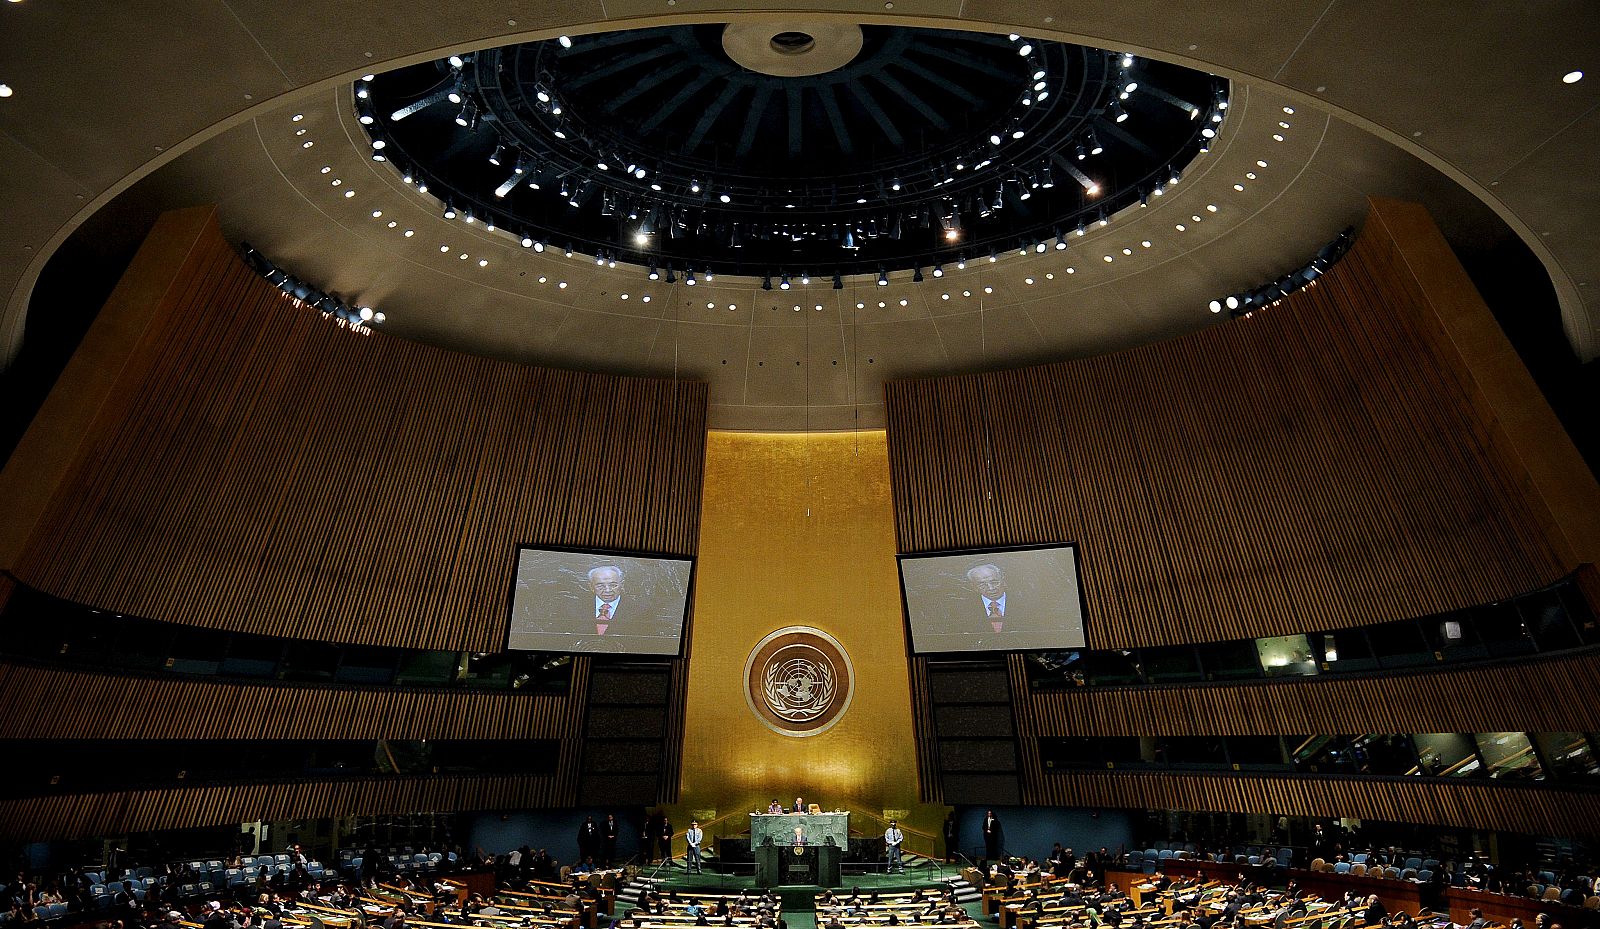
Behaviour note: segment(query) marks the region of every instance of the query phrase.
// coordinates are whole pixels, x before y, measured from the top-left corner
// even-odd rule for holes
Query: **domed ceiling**
[[[447,214],[496,225],[532,242],[668,271],[738,273],[765,277],[883,273],[1056,243],[1072,232],[1172,184],[1218,129],[1227,108],[1226,81],[1197,71],[1118,52],[1013,35],[849,24],[745,23],[637,29],[492,48],[371,76],[355,86],[356,105],[376,154],[436,199]]]
[[[224,234],[343,306],[373,309],[371,327],[391,336],[532,364],[707,381],[712,427],[800,431],[882,426],[884,381],[1099,355],[1228,322],[1211,304],[1291,274],[1366,212],[1368,194],[1425,201],[1455,245],[1506,236],[1484,204],[1447,177],[1310,98],[1259,79],[1224,80],[1139,53],[1024,35],[731,16],[732,23],[589,31],[414,45],[406,57],[356,50],[357,67],[221,128],[136,184],[81,230],[95,242],[136,237],[162,209],[215,203]],[[787,236],[785,223],[841,234]],[[437,26],[416,27],[411,39],[430,42]]]

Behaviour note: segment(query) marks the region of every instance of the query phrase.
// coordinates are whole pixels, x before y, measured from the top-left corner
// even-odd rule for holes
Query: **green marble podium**
[[[756,884],[762,888],[791,884],[819,885],[826,887],[840,887],[840,862],[849,845],[848,812],[810,814],[751,814],[751,847],[756,863]]]
[[[831,845],[842,850],[849,848],[849,812],[828,812],[813,814],[750,814],[751,849],[756,849],[769,844],[782,846],[807,845]],[[801,829],[801,838],[797,841],[795,831]]]

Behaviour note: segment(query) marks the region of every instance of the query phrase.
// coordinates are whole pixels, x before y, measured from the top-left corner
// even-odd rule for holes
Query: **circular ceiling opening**
[[[722,28],[720,44],[728,59],[749,71],[780,78],[797,78],[829,73],[849,65],[862,51],[865,41],[862,27],[853,24],[821,23],[769,22],[765,23],[732,23]]]
[[[773,36],[770,43],[774,50],[784,54],[801,54],[812,50],[815,45],[815,39],[807,33],[796,31],[786,31]]]
[[[1116,211],[1160,195],[1207,146],[1227,114],[1227,82],[1212,75],[1119,52],[1011,35],[847,24],[774,22],[653,28],[507,46],[392,71],[356,84],[356,105],[376,152],[459,216],[489,221],[518,238],[639,265],[744,274],[874,274],[992,255],[1000,250],[1066,248],[1068,236]]]

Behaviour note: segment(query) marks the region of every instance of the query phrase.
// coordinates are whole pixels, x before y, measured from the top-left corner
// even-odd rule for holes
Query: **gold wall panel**
[[[886,439],[883,432],[819,435],[712,433],[707,442],[693,644],[690,660],[680,803],[672,814],[680,833],[694,811],[716,810],[720,819],[706,829],[711,836],[738,836],[748,829],[747,814],[776,797],[788,805],[798,794],[826,809],[850,809],[852,832],[881,835],[883,809],[911,811],[901,822],[910,849],[929,853],[939,834],[945,808],[920,804],[896,561]],[[745,698],[743,670],[750,652],[766,634],[788,625],[810,625],[836,638],[848,654],[857,678],[849,710],[829,730],[802,739],[772,731],[752,712]]]

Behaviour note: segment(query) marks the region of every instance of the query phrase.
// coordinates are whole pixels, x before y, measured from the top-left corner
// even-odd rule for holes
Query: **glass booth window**
[[[1447,661],[1460,661],[1481,659],[1487,657],[1487,649],[1478,635],[1479,615],[1493,611],[1494,606],[1473,610],[1462,611],[1424,620],[1422,624],[1429,636],[1432,647]]]
[[[1352,739],[1349,749],[1351,767],[1356,773],[1390,776],[1410,775],[1416,773],[1417,760],[1412,741],[1408,736],[1397,734],[1365,734]]]
[[[1478,749],[1491,778],[1536,780],[1544,778],[1544,771],[1532,744],[1524,732],[1488,732],[1475,734]]]
[[[1305,773],[1355,773],[1348,752],[1349,738],[1344,736],[1316,735],[1292,735],[1284,738],[1290,750],[1290,760],[1296,770]]]
[[[1216,736],[1170,736],[1156,739],[1156,761],[1177,767],[1224,769],[1228,766],[1227,753],[1223,738]]]
[[[1087,671],[1089,682],[1094,685],[1134,685],[1144,683],[1143,671],[1137,652],[1126,650],[1089,651],[1086,656]]]
[[[1551,732],[1534,734],[1534,738],[1540,751],[1555,777],[1565,779],[1595,778],[1600,776],[1600,763],[1596,759],[1589,741],[1582,732]]]
[[[1253,640],[1231,640],[1198,645],[1204,671],[1208,680],[1226,680],[1255,679],[1261,677],[1261,667],[1258,653]]]
[[[1319,661],[1325,670],[1343,672],[1374,670],[1378,668],[1378,663],[1368,642],[1365,630],[1357,628],[1309,634],[1308,638],[1311,646],[1313,659]]]
[[[1472,621],[1489,654],[1494,657],[1510,657],[1534,653],[1538,648],[1519,611],[1513,604],[1500,604],[1472,611]]]
[[[1281,770],[1289,767],[1285,761],[1283,744],[1278,736],[1264,735],[1262,736],[1232,736],[1227,738],[1228,755],[1233,765],[1242,770],[1255,770],[1268,769]]]
[[[1148,648],[1140,650],[1147,682],[1154,684],[1165,683],[1194,682],[1203,679],[1196,652],[1192,645],[1172,646]]]
[[[1314,675],[1318,673],[1318,665],[1313,656],[1308,636],[1299,634],[1257,639],[1255,643],[1262,671],[1268,677]]]
[[[1481,764],[1476,753],[1474,740],[1471,736],[1455,733],[1422,733],[1413,737],[1422,772],[1432,776],[1467,776],[1481,774]]]
[[[1542,651],[1573,648],[1580,644],[1578,634],[1569,618],[1564,604],[1555,591],[1545,590],[1522,598],[1516,603],[1525,623]]]
[[[1381,667],[1388,668],[1425,665],[1435,662],[1433,650],[1425,640],[1416,621],[1412,620],[1403,620],[1378,624],[1368,628],[1369,640]]]

